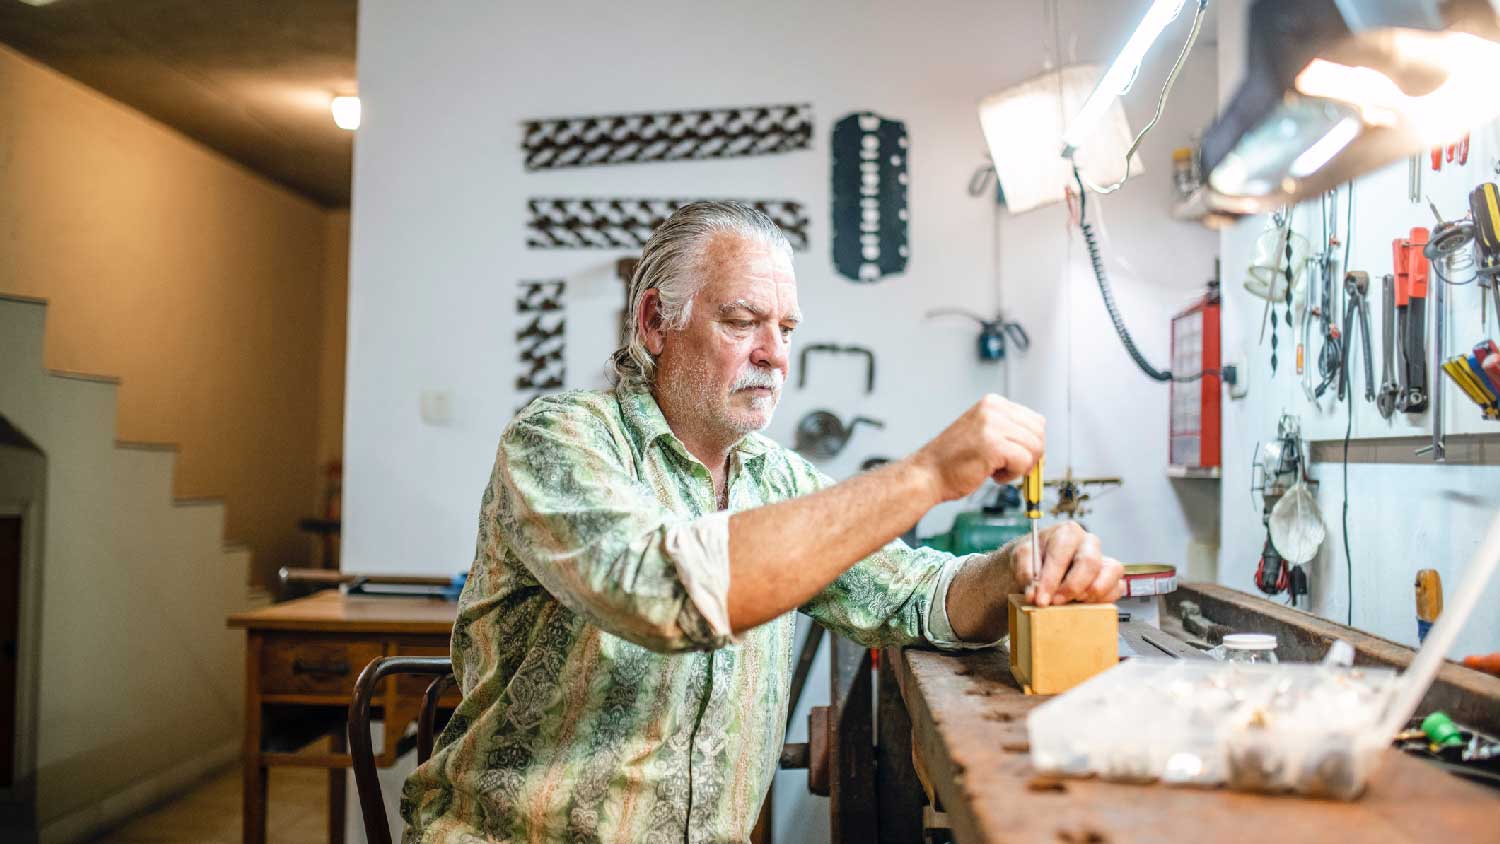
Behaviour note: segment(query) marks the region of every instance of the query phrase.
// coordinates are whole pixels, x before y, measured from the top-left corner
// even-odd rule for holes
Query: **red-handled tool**
[[[1492,340],[1487,340],[1475,346],[1473,350],[1475,357],[1484,373],[1496,387],[1500,387],[1500,347]]]
[[[1397,400],[1397,409],[1407,413],[1425,412],[1428,404],[1426,345],[1426,302],[1428,291],[1428,261],[1422,253],[1431,235],[1426,227],[1413,227],[1408,237],[1393,240],[1393,261],[1397,286],[1396,291],[1399,342],[1401,353],[1402,392]]]

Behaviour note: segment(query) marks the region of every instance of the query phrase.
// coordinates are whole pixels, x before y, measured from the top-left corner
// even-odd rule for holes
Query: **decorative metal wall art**
[[[565,383],[565,310],[563,297],[566,282],[562,280],[528,281],[520,282],[516,303],[517,328],[515,334],[519,358],[515,386],[517,391],[527,395],[527,401],[546,392],[562,389]]]
[[[908,136],[904,124],[869,112],[846,115],[834,125],[830,150],[832,158],[832,231],[831,244],[834,266],[840,274],[856,282],[872,283],[886,276],[904,272],[909,255],[908,234]]]
[[[664,198],[591,198],[546,197],[528,199],[527,246],[536,249],[589,248],[607,249],[641,249],[654,230],[680,206],[699,200]],[[790,200],[737,200],[767,214],[784,232],[795,250],[806,250],[808,243],[808,217],[802,203]]]
[[[810,104],[781,104],[756,106],[525,120],[522,147],[527,171],[630,163],[717,159],[764,155],[807,149],[810,145],[813,123]]]

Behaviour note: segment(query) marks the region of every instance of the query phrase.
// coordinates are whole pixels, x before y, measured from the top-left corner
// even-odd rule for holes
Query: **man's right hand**
[[[1034,411],[994,394],[988,394],[936,437],[907,459],[928,474],[941,501],[953,500],[971,494],[989,477],[1001,484],[1010,483],[1025,474],[1042,456],[1045,443],[1045,419]]]

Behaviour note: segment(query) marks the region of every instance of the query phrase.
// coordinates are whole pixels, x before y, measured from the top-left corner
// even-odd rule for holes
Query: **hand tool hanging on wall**
[[[1257,446],[1252,466],[1252,494],[1258,493],[1261,500],[1263,522],[1267,531],[1254,576],[1257,587],[1270,596],[1288,591],[1295,602],[1297,596],[1307,594],[1307,577],[1301,566],[1292,567],[1277,548],[1271,526],[1272,513],[1296,486],[1316,485],[1317,481],[1307,475],[1304,449],[1300,433],[1300,422],[1295,415],[1283,414],[1278,423],[1277,439]]]
[[[1461,355],[1445,360],[1442,365],[1443,371],[1455,382],[1470,399],[1480,406],[1485,419],[1490,420],[1500,419],[1500,393],[1496,392],[1495,385],[1485,372],[1474,363],[1474,358]]]
[[[1382,375],[1381,384],[1376,401],[1377,408],[1382,418],[1388,419],[1393,415],[1400,390],[1396,380],[1394,364],[1396,312],[1395,297],[1395,277],[1387,273],[1383,278],[1382,335]]]
[[[980,326],[980,333],[977,339],[977,352],[979,360],[986,362],[1004,360],[1007,349],[1007,340],[1012,347],[1023,352],[1029,348],[1029,336],[1019,323],[1005,320],[1003,314],[997,314],[994,320],[987,320],[969,311],[958,308],[939,308],[927,312],[924,317],[929,319],[941,316],[960,316],[975,320]]]
[[[1342,330],[1343,346],[1342,358],[1339,367],[1339,377],[1338,396],[1340,400],[1345,399],[1349,377],[1350,351],[1354,344],[1353,333],[1356,327],[1354,320],[1357,313],[1358,320],[1357,327],[1360,333],[1364,355],[1363,364],[1366,401],[1375,401],[1375,395],[1367,294],[1368,290],[1368,273],[1361,271],[1346,272],[1344,283],[1345,296],[1343,326]]]
[[[1417,622],[1417,632],[1419,643],[1424,641],[1431,626],[1435,623],[1442,611],[1443,595],[1440,574],[1434,569],[1422,569],[1417,572],[1414,584]]]
[[[1470,193],[1469,202],[1474,226],[1475,246],[1477,254],[1476,271],[1481,287],[1487,287],[1494,306],[1497,322],[1500,323],[1500,187],[1490,181],[1479,185]],[[1482,306],[1482,332],[1484,327]]]
[[[805,388],[809,369],[809,354],[821,353],[853,354],[863,356],[866,363],[866,394],[873,393],[875,381],[875,361],[874,354],[869,348],[857,345],[843,345],[828,343],[812,343],[803,347],[799,356],[798,389]]]
[[[1476,366],[1489,380],[1494,388],[1500,393],[1500,347],[1492,340],[1486,340],[1474,346],[1474,362]]]
[[[1393,241],[1393,261],[1397,283],[1396,293],[1402,391],[1397,401],[1397,409],[1407,413],[1420,413],[1428,408],[1426,356],[1426,304],[1428,281],[1428,262],[1422,252],[1428,241],[1429,231],[1423,227],[1414,227],[1407,238],[1398,238]]]
[[[1460,166],[1466,165],[1468,158],[1470,143],[1470,133],[1465,133],[1461,139],[1455,143],[1444,146],[1433,147],[1430,152],[1431,167],[1435,171],[1441,171],[1445,160]]]
[[[1329,249],[1321,261],[1320,286],[1320,302],[1313,313],[1319,320],[1323,329],[1323,344],[1318,355],[1318,368],[1321,379],[1314,391],[1314,398],[1318,399],[1339,380],[1343,362],[1346,358],[1343,347],[1344,339],[1338,323],[1335,307],[1337,301],[1336,294],[1337,287],[1333,281],[1335,261]]]

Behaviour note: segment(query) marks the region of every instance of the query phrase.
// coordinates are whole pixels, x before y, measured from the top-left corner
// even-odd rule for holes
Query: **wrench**
[[[1396,306],[1395,301],[1395,277],[1387,273],[1383,278],[1382,335],[1382,353],[1383,359],[1381,385],[1376,398],[1376,406],[1382,418],[1389,419],[1394,413],[1400,389],[1394,374]]]

